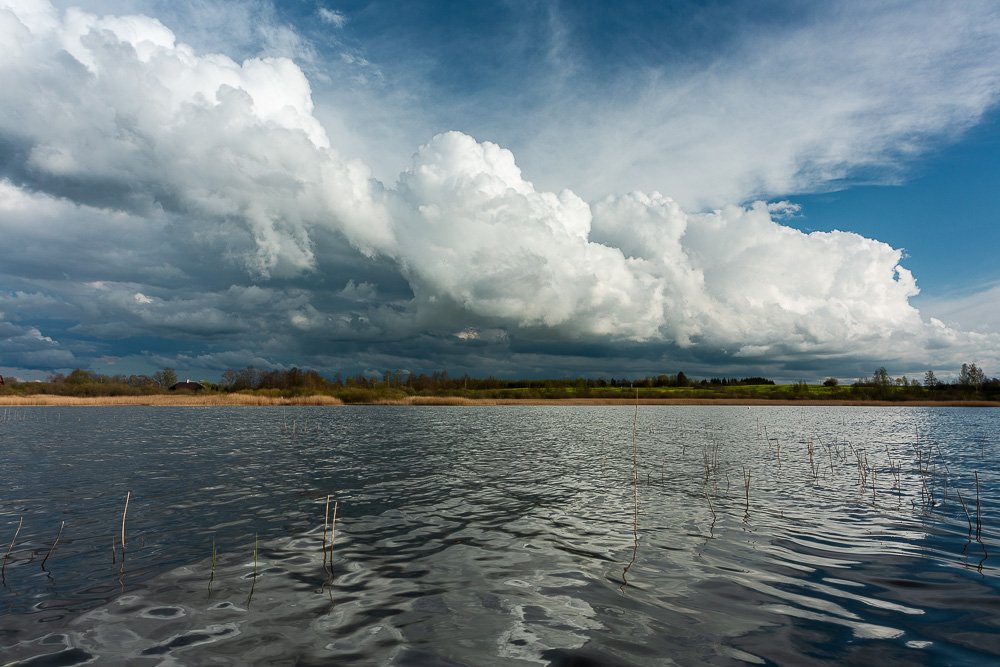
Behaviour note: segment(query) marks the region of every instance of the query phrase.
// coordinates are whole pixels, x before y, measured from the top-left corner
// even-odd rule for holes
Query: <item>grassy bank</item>
[[[103,396],[77,397],[41,394],[20,396],[0,395],[0,407],[33,406],[280,406],[284,405],[311,406],[332,406],[345,405],[345,401],[333,396],[320,395],[284,397],[241,393],[221,394],[155,394],[140,396]],[[685,397],[662,395],[653,397],[642,396],[637,400],[640,405],[731,405],[752,406],[805,405],[818,406],[877,406],[1000,407],[1000,401],[968,400],[883,400],[819,398],[752,398],[717,396]],[[634,391],[632,396],[541,398],[526,396],[515,398],[503,398],[456,396],[429,396],[377,397],[364,401],[349,401],[354,404],[420,406],[545,405],[599,406],[604,405],[636,405]]]

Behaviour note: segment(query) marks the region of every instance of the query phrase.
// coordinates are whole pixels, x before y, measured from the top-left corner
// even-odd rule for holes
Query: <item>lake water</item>
[[[0,408],[0,558],[24,520],[4,568],[0,599],[0,655],[4,663],[39,665],[112,664],[482,665],[921,664],[979,665],[1000,660],[998,433],[1000,410],[940,408],[696,407],[367,407],[321,408]],[[331,574],[324,565],[326,495],[338,502]],[[124,562],[120,552],[123,508],[128,491]]]

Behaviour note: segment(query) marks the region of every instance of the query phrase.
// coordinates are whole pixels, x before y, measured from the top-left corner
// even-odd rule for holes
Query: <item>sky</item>
[[[191,0],[0,0],[0,363],[0,374],[34,380],[79,367],[109,374],[151,373],[169,365],[185,378],[216,380],[226,368],[314,368],[328,376],[396,370],[507,377],[639,376],[681,371],[696,377],[763,375],[785,381],[861,378],[883,365],[893,375],[952,377],[966,361],[1000,376],[1000,6],[991,1],[939,2],[662,1],[650,2]]]

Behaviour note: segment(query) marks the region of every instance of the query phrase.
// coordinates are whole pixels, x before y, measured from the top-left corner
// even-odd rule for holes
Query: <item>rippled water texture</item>
[[[0,412],[0,554],[6,553],[20,521],[24,522],[5,563],[0,598],[0,656],[15,664],[379,664],[411,665],[624,664],[981,664],[1000,660],[997,437],[1000,411],[989,409],[734,407],[386,407],[320,408],[29,408]],[[324,562],[326,495],[338,503],[331,573]],[[128,490],[124,559],[121,554],[122,515]]]

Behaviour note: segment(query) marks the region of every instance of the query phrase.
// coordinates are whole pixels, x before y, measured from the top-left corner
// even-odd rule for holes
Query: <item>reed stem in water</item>
[[[981,515],[980,484],[978,471],[975,471],[976,489],[976,511],[977,515],[976,528],[976,539],[982,544],[981,535],[981,526],[982,528]]]
[[[121,537],[121,548],[124,562],[126,548],[125,541],[125,530],[127,511],[131,493],[128,489],[125,501],[122,518]]]
[[[52,545],[48,551],[45,557],[41,563],[41,568],[44,569],[46,561],[47,561],[58,544],[65,525],[65,521],[62,521],[57,535]]]
[[[333,571],[333,554],[335,534],[335,525],[339,503],[339,501],[335,501],[332,519],[330,523],[330,534],[329,557],[328,561],[329,567],[329,571],[332,577]]]
[[[749,517],[749,507],[750,505],[749,496],[751,481],[751,471],[745,467],[741,470],[743,470],[743,475],[745,483],[745,498],[746,506],[744,520],[747,520]]]
[[[251,588],[246,602],[248,609],[253,595],[258,574],[258,557],[259,543],[258,534],[255,532],[255,537],[253,551],[253,575]]]
[[[16,541],[16,539],[20,531],[23,524],[23,515],[21,515],[18,526],[6,553],[0,566],[0,577],[5,583],[5,571],[6,563]]]
[[[329,507],[330,495],[326,495],[326,500],[325,515],[323,527],[323,543],[322,547],[323,557],[323,564],[324,570],[327,566],[328,559],[327,548],[327,534],[329,522]]]
[[[971,540],[972,532],[972,527],[971,516],[969,512],[968,507],[962,496],[960,489],[956,488],[956,494],[961,505],[966,515],[968,524],[969,532],[969,537]]]
[[[217,562],[217,554],[216,541],[213,535],[212,547],[211,568],[210,579],[208,585],[208,591],[210,595],[214,580]]]

